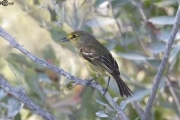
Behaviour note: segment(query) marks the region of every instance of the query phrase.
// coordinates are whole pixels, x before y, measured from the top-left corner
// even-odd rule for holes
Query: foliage
[[[130,98],[121,98],[118,92],[118,88],[112,80],[108,91],[120,105],[120,106],[131,119],[139,119],[137,108],[132,107],[133,102],[139,102],[141,109],[145,107],[148,96],[151,91],[152,83],[162,57],[165,46],[171,32],[175,14],[177,10],[178,5],[176,0],[138,0],[115,0],[111,1],[107,0],[56,0],[58,1],[32,0],[27,1],[21,0],[17,0],[13,6],[0,6],[0,12],[9,14],[2,14],[0,18],[0,24],[8,31],[26,48],[38,57],[42,58],[50,63],[60,67],[72,74],[83,79],[91,79],[88,72],[84,66],[81,59],[79,58],[74,49],[69,43],[60,43],[59,40],[72,31],[77,30],[83,30],[92,34],[106,46],[112,53],[118,62],[123,79],[133,91],[134,95]],[[71,120],[93,120],[98,119],[109,120],[113,120],[117,119],[116,113],[103,97],[97,91],[90,88],[84,93],[83,86],[79,86],[69,89],[72,84],[70,80],[60,76],[55,73],[32,62],[23,55],[15,50],[10,48],[4,40],[0,38],[0,56],[0,73],[12,83],[17,89],[24,88],[29,97],[37,104],[51,113],[58,119]],[[152,119],[178,119],[180,112],[179,99],[180,94],[179,81],[180,77],[179,73],[180,69],[179,59],[180,43],[179,45],[180,34],[180,30],[177,35],[170,54],[169,60],[158,91],[155,104],[152,111]],[[31,119],[41,119],[29,111],[26,107],[22,108],[23,104],[2,90],[0,90],[0,108],[2,109],[0,113],[0,119],[7,118],[14,118],[18,120]],[[97,81],[105,87],[107,83],[101,78]]]

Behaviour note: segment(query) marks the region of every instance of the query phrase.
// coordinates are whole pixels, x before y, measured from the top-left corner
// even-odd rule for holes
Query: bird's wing
[[[111,74],[114,73],[118,75],[120,75],[120,74],[119,70],[118,65],[110,53],[105,49],[107,51],[106,54],[104,54],[100,52],[99,52],[98,48],[93,48],[95,47],[91,46],[88,45],[80,49],[80,53],[83,57],[84,58],[94,65],[97,66],[101,66],[103,69]]]

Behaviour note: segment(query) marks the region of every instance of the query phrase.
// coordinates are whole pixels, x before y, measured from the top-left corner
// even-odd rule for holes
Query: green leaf
[[[13,53],[9,54],[9,55],[7,59],[9,62],[15,62],[27,65],[29,66],[30,65],[25,56],[18,54]]]
[[[139,101],[143,100],[143,98],[151,93],[151,89],[145,89],[134,93],[132,96],[133,97],[128,97],[127,99],[123,101],[123,104],[126,104],[131,103],[135,101]]]
[[[106,3],[106,5],[111,1],[107,0],[96,0],[95,4],[93,5],[96,7],[100,7],[105,5]]]
[[[60,43],[60,39],[64,38],[64,36],[65,38],[67,34],[66,33],[66,32],[61,29],[57,27],[53,27],[49,30],[51,34],[51,36],[55,42]]]
[[[177,0],[164,0],[156,2],[155,1],[154,5],[160,7],[161,8],[162,6],[162,8],[171,6],[172,5],[176,5],[177,4]]]
[[[159,66],[161,62],[161,60],[154,59],[150,59],[146,61],[152,66],[157,69]]]
[[[17,115],[15,114],[18,114],[24,105],[23,103],[19,102],[15,99],[14,98],[10,98],[9,100],[8,98],[8,111],[7,116],[11,118],[13,118]]]
[[[121,6],[126,4],[130,2],[130,0],[113,0],[111,1],[112,7],[112,8]]]
[[[4,98],[5,96],[6,98],[7,93],[8,92],[6,92],[2,89],[0,89],[0,100]]]
[[[24,55],[12,53],[8,55],[7,60],[16,70],[22,71],[22,65],[24,65],[24,66],[36,69],[39,68],[43,68],[41,66],[36,64],[36,63],[33,62],[28,60]]]
[[[22,120],[22,118],[20,117],[22,117],[20,113],[18,113],[14,118],[14,120]]]
[[[125,109],[127,105],[126,101],[121,101],[120,105],[120,109],[123,110]]]
[[[170,70],[174,69],[174,67],[178,68],[176,67],[179,67],[174,65],[176,65],[176,63],[178,60],[178,55],[180,51],[180,45],[177,45],[173,46],[173,48],[170,53],[169,57],[169,61],[170,65],[169,64]]]
[[[152,53],[157,54],[162,52],[163,51],[164,51],[166,44],[163,42],[154,42],[150,44],[149,49]]]
[[[43,102],[45,99],[44,93],[43,92],[39,85],[39,80],[38,82],[39,79],[38,74],[34,71],[31,69],[27,69],[25,72],[25,78],[27,85],[27,86],[32,94],[37,95],[32,97],[37,97],[38,95],[38,99],[39,97],[41,102]]]
[[[173,25],[174,24],[175,16],[157,16],[159,17],[154,17],[149,19],[150,22],[154,24],[163,25]]]
[[[95,113],[97,114],[96,115],[99,117],[103,118],[110,117],[103,111],[99,111]]]
[[[158,36],[159,39],[165,41],[165,42],[168,41],[171,34],[171,30],[163,30],[163,32],[162,30]],[[176,40],[180,39],[180,29],[179,29],[176,35],[175,40]]]
[[[134,53],[119,53],[121,52],[117,53],[117,54],[126,59],[133,60],[144,61],[150,59],[140,54]]]
[[[174,59],[176,59],[178,54],[180,51],[180,45],[175,45],[177,46],[174,46],[170,53],[169,60],[170,64]]]
[[[133,92],[135,93],[130,97],[128,97],[125,101],[124,99],[123,104],[127,104],[131,103],[135,101],[139,101],[143,100],[144,97],[148,95],[152,92],[152,88],[149,88],[147,89],[141,90],[137,92]],[[159,85],[159,89],[162,88],[163,88],[167,85],[166,84],[164,79],[166,79],[164,76],[163,79],[162,77]],[[152,83],[151,86],[152,87]]]
[[[112,107],[100,100],[96,99],[94,100],[101,105],[105,106],[109,111],[114,111]]]
[[[52,59],[50,60],[55,60],[56,58],[56,56],[53,48],[49,45],[47,45],[43,51],[43,55],[45,59],[45,60]]]
[[[118,97],[115,97],[113,99],[116,103],[118,99]]]

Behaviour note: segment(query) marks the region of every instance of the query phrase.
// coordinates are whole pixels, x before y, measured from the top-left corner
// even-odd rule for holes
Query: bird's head
[[[75,31],[67,35],[67,37],[61,39],[60,41],[62,42],[69,41],[74,45],[76,46],[74,47],[78,47],[86,43],[87,39],[88,41],[90,36],[91,39],[91,35],[89,33],[82,31]]]

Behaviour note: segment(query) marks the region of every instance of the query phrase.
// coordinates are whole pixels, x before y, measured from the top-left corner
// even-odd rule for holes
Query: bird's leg
[[[89,80],[88,81],[86,84],[86,86],[89,86],[93,80],[97,79],[99,76],[98,76],[94,78]]]
[[[104,92],[103,95],[103,97],[106,93],[108,89],[110,80],[110,77],[108,77],[108,82],[107,87],[106,87]]]
[[[96,77],[87,81],[85,88],[85,93],[87,89],[91,84],[91,82],[99,77],[99,76]]]
[[[86,92],[88,86],[90,86],[92,81],[98,78],[99,76],[96,77],[92,79],[88,80],[87,81],[87,82],[85,86],[85,90],[84,91]],[[71,89],[74,88],[77,84],[78,86],[78,83],[74,83],[67,89]]]

